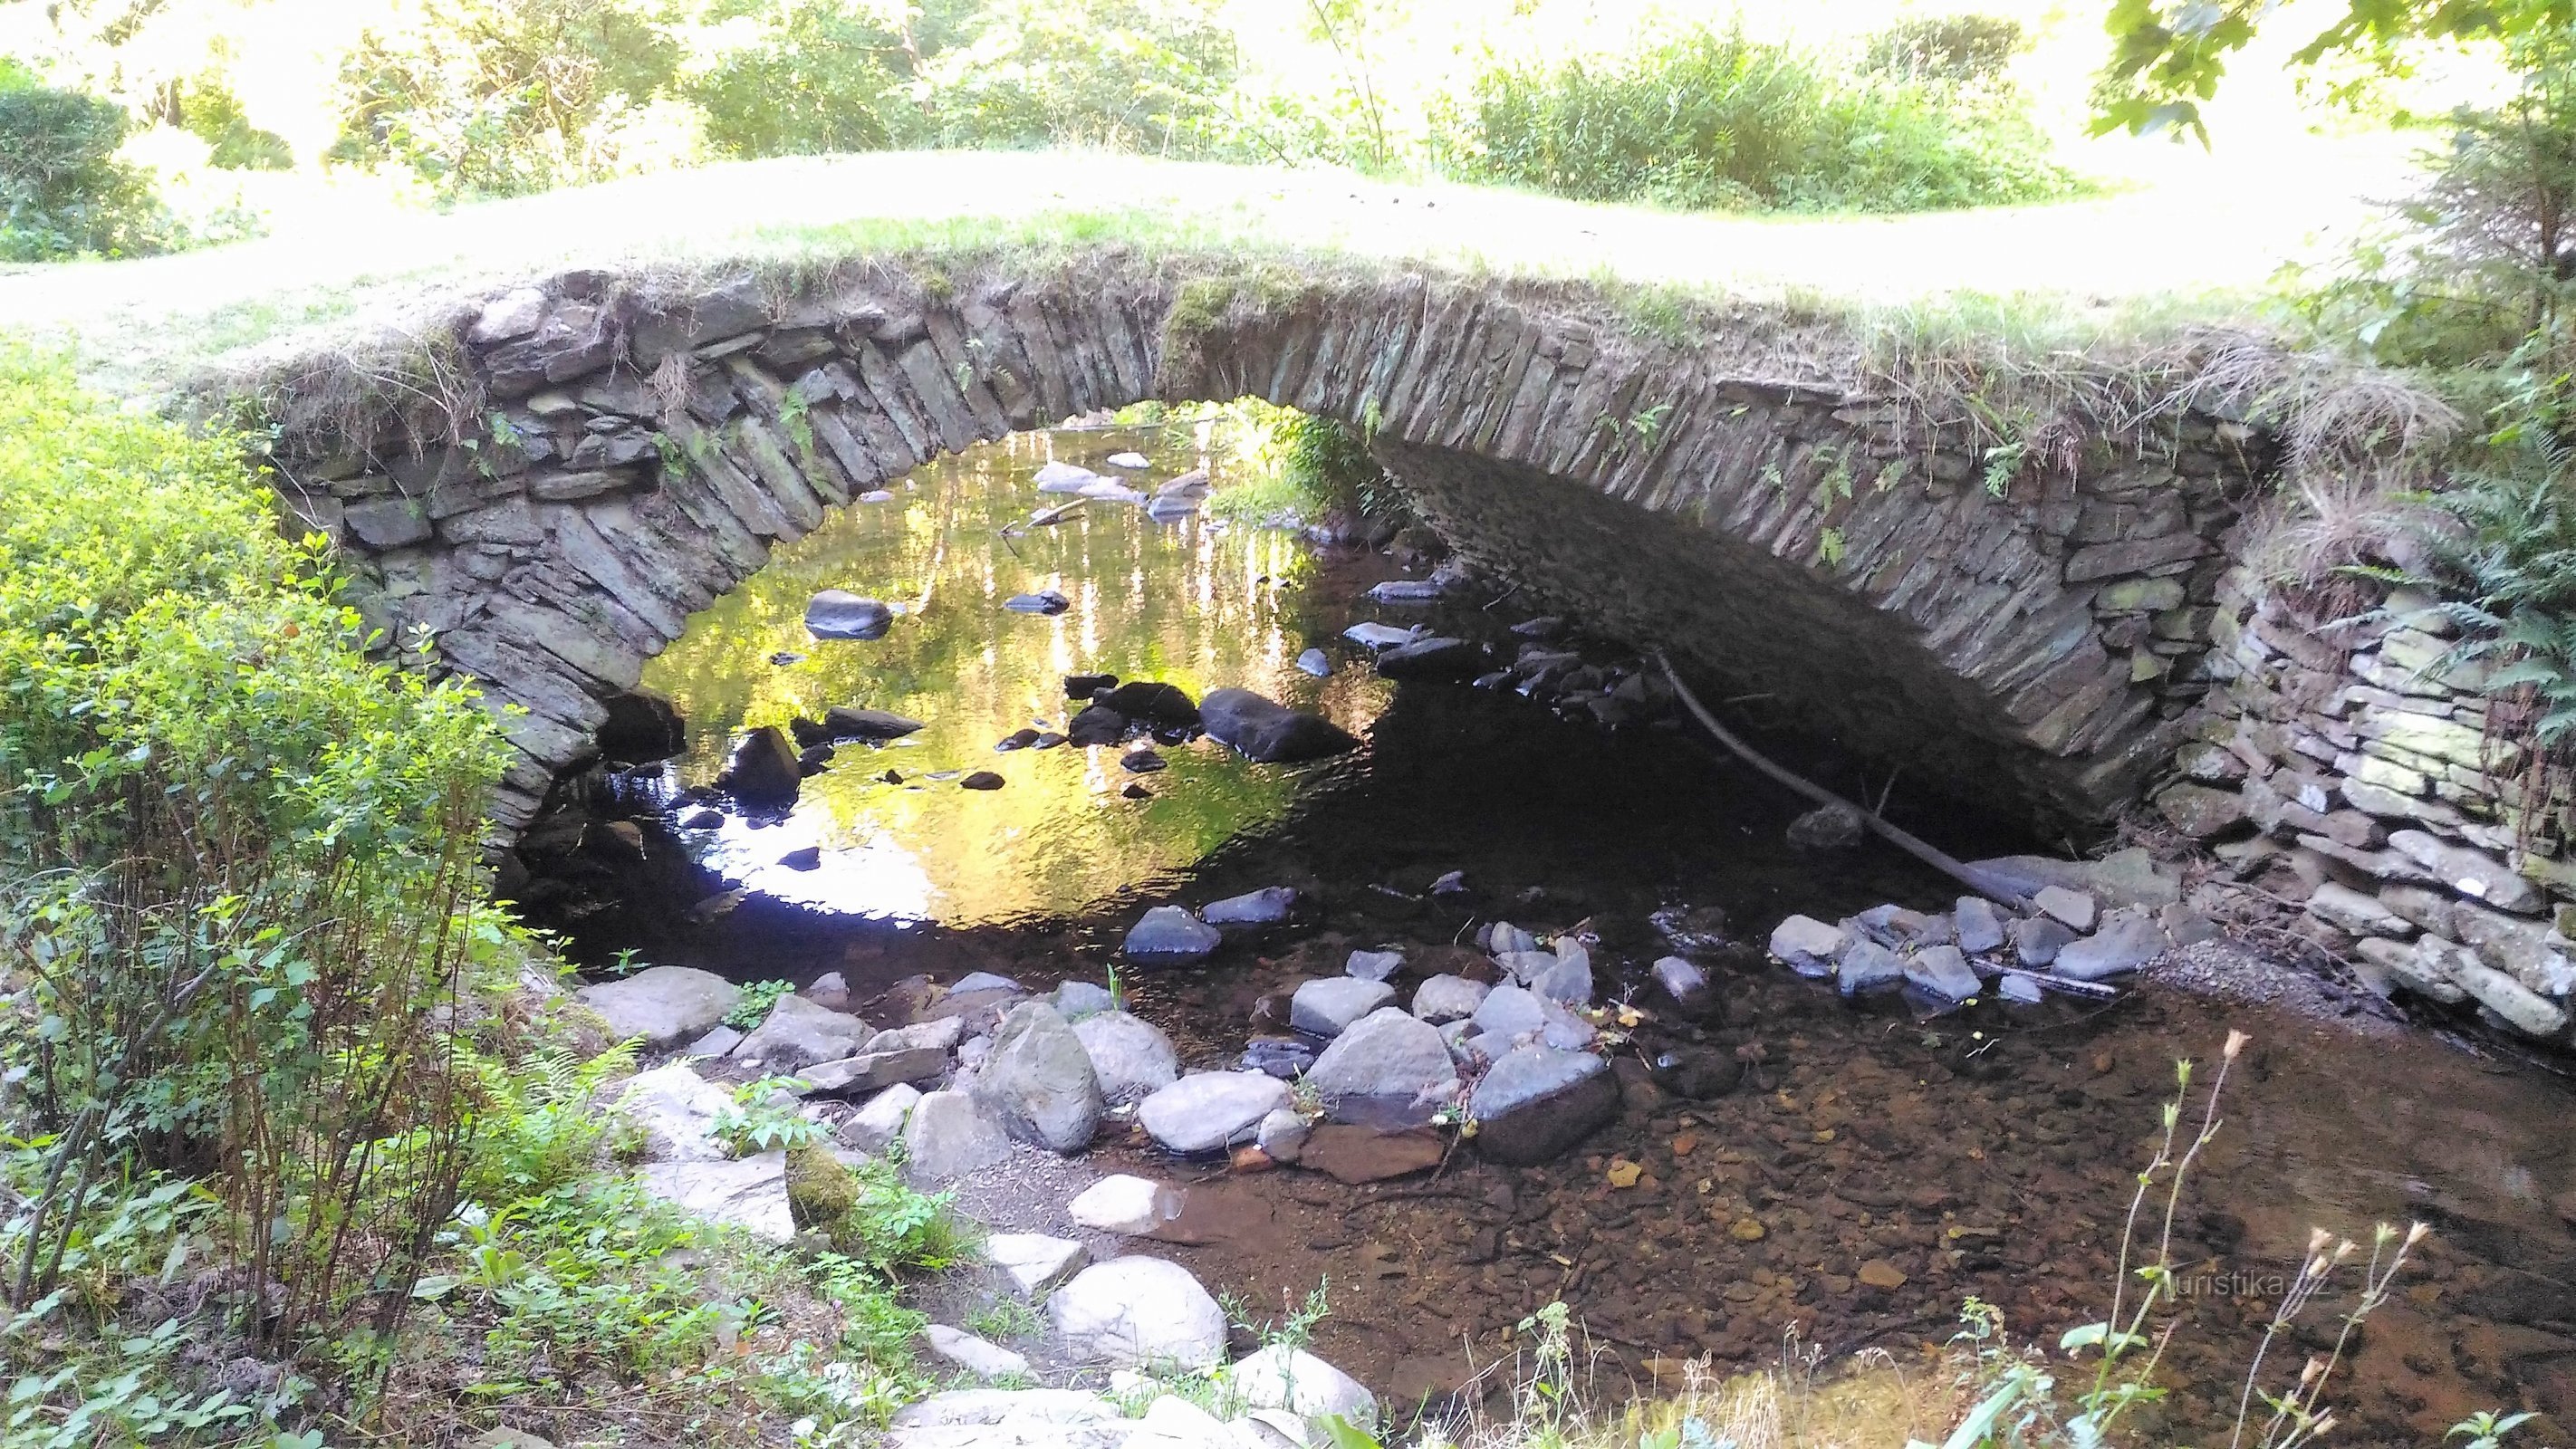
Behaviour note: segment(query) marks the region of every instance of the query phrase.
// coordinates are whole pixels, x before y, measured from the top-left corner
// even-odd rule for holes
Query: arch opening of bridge
[[[2197,725],[2207,615],[2242,499],[2261,470],[2260,439],[2221,419],[2179,416],[2153,446],[2087,446],[2076,468],[1998,497],[1964,451],[1927,452],[1901,406],[1845,387],[1744,376],[1730,349],[1641,340],[1599,290],[1420,275],[1278,282],[1276,272],[1175,276],[1147,261],[1115,255],[1078,268],[983,265],[964,275],[888,262],[785,288],[746,272],[654,292],[586,271],[474,299],[453,318],[463,420],[424,443],[398,427],[287,427],[280,460],[288,505],[344,548],[364,609],[395,640],[435,639],[438,666],[473,675],[503,704],[520,754],[492,808],[504,833],[527,823],[557,776],[589,759],[607,707],[690,619],[859,494],[978,442],[1127,403],[1262,399],[1350,424],[1449,544],[1544,605],[1676,661],[1734,694],[1759,693],[1845,751],[1907,769],[1909,780],[2057,830],[2103,822]]]

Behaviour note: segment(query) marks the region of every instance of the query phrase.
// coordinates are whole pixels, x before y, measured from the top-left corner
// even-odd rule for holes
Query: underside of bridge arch
[[[1731,349],[1644,342],[1614,322],[1616,301],[1581,289],[1426,276],[1300,279],[1168,269],[1113,256],[1023,275],[991,263],[965,277],[885,262],[795,289],[739,274],[660,293],[585,272],[474,299],[453,316],[454,391],[437,429],[393,409],[330,423],[285,416],[280,470],[290,507],[342,545],[370,615],[397,640],[436,639],[435,664],[478,677],[494,700],[524,706],[509,726],[523,753],[493,810],[504,831],[525,823],[557,773],[586,759],[610,698],[707,606],[841,504],[941,454],[1102,407],[1252,395],[1350,423],[1455,547],[1530,594],[1737,692],[1767,694],[1786,715],[1927,785],[2060,829],[2103,821],[2194,727],[2206,618],[2240,500],[2260,467],[2260,440],[2229,423],[2182,416],[2146,445],[2088,448],[2077,468],[1990,494],[1964,450],[1935,451],[1904,408],[1833,383],[1748,376]]]

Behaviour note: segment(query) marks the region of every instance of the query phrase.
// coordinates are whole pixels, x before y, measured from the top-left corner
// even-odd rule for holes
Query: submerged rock
[[[1008,611],[1025,614],[1052,615],[1063,613],[1071,608],[1071,601],[1059,591],[1051,590],[1013,595],[1004,601],[1003,607]]]
[[[1075,746],[1106,746],[1121,743],[1131,726],[1126,717],[1102,705],[1093,704],[1075,713],[1069,721],[1065,738]]]
[[[1559,1156],[1617,1116],[1620,1092],[1617,1080],[1600,1057],[1587,1052],[1561,1050],[1543,1045],[1527,1045],[1508,1051],[1475,1087],[1468,1110],[1477,1127],[1477,1150],[1495,1161],[1515,1165],[1535,1165]]]
[[[1434,680],[1464,682],[1483,672],[1487,661],[1483,647],[1459,638],[1436,636],[1398,645],[1379,654],[1374,664],[1379,675],[1400,680]]]
[[[1850,937],[1844,929],[1803,915],[1792,915],[1782,921],[1769,938],[1769,953],[1804,976],[1822,977],[1833,973],[1836,961]]]
[[[1358,747],[1357,739],[1322,717],[1289,709],[1251,691],[1229,688],[1212,691],[1199,707],[1200,719],[1209,735],[1258,763],[1296,763],[1345,753]]]
[[[608,716],[595,731],[594,740],[603,757],[614,764],[638,764],[663,760],[682,753],[687,747],[686,725],[674,701],[666,695],[639,685],[602,701]]]
[[[1122,949],[1129,958],[1148,964],[1185,964],[1201,960],[1214,952],[1223,940],[1220,932],[1179,906],[1163,906],[1150,909],[1126,936]]]
[[[1366,596],[1371,600],[1383,603],[1425,604],[1435,602],[1445,594],[1446,588],[1442,580],[1435,579],[1411,580],[1398,579],[1382,581],[1369,589]]]
[[[1168,761],[1158,752],[1149,748],[1143,748],[1131,752],[1121,757],[1120,766],[1131,773],[1145,774],[1158,772],[1168,768]]]
[[[1404,628],[1373,622],[1363,622],[1347,627],[1341,637],[1372,651],[1380,651],[1409,643],[1422,635],[1420,627]]]
[[[846,741],[882,742],[906,736],[925,728],[923,722],[886,711],[848,706],[833,706],[824,713],[823,730],[828,739]]]
[[[1212,902],[1203,908],[1200,914],[1207,923],[1218,925],[1269,925],[1287,921],[1298,899],[1298,891],[1282,886],[1265,888]]]
[[[1168,683],[1138,680],[1122,684],[1095,698],[1097,704],[1127,719],[1165,728],[1189,728],[1201,724],[1201,712],[1185,692]]]
[[[883,602],[838,589],[828,589],[813,595],[805,609],[804,621],[809,633],[818,640],[877,640],[889,632],[894,616],[891,607]]]

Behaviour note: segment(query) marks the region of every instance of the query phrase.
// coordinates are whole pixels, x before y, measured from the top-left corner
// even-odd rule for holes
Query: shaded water
[[[1249,1034],[1279,1032],[1285,995],[1359,946],[1398,946],[1418,976],[1483,919],[1598,932],[1606,988],[1649,1009],[1616,1061],[1627,1091],[1620,1119],[1568,1158],[1536,1169],[1498,1168],[1461,1149],[1433,1174],[1356,1187],[1304,1170],[1245,1177],[1165,1159],[1114,1125],[1094,1157],[1193,1183],[1194,1204],[1158,1251],[1265,1308],[1329,1278],[1332,1307],[1316,1349],[1402,1398],[1445,1394],[1512,1347],[1515,1323],[1559,1295],[1593,1331],[1605,1390],[1695,1355],[1735,1368],[1882,1348],[1910,1367],[1948,1338],[1967,1296],[2000,1305],[2017,1336],[2044,1338],[2102,1315],[2132,1175],[2146,1159],[2177,1055],[2209,1059],[2230,1025],[2256,1035],[2175,1233],[2192,1292],[2166,1366],[2177,1397],[2140,1425],[2154,1442],[2225,1443],[2238,1379],[2310,1230],[2427,1219],[2437,1234],[2359,1341],[2334,1442],[2427,1445],[2475,1408],[2576,1405],[2576,1097],[2559,1081],[2384,1025],[2318,1021],[2145,988],[2109,1009],[2057,1003],[1925,1017],[1899,997],[1849,1003],[1742,950],[1709,957],[1727,1012],[1716,1024],[1656,1020],[1643,968],[1666,949],[1645,923],[1660,906],[1718,906],[1753,943],[1792,910],[1830,918],[1885,901],[1941,910],[1955,892],[1908,860],[1874,849],[1820,862],[1781,845],[1799,801],[1670,728],[1606,733],[1510,697],[1446,685],[1387,686],[1340,648],[1331,680],[1309,681],[1289,661],[1357,617],[1422,618],[1359,598],[1388,560],[1312,555],[1284,534],[1151,525],[1132,509],[1095,508],[1084,526],[999,543],[994,529],[1043,502],[1024,480],[1050,447],[1091,463],[1137,438],[1065,434],[984,452],[914,478],[893,503],[851,510],[702,619],[653,676],[690,714],[689,780],[711,777],[730,729],[860,703],[928,720],[917,745],[842,753],[783,824],[729,823],[650,867],[618,909],[583,924],[576,948],[797,980],[839,969],[862,1001],[907,976],[997,969],[1032,985],[1104,975],[1119,935],[1145,905],[1292,884],[1307,895],[1295,924],[1229,942],[1206,967],[1129,980],[1136,1010],[1168,1031],[1191,1067],[1231,1064]],[[991,754],[1012,729],[1065,721],[1059,675],[1098,669],[1205,689],[1239,683],[1328,713],[1369,741],[1362,756],[1302,773],[1248,766],[1207,740],[1173,746],[1134,802],[1114,749]],[[878,644],[807,644],[798,617],[809,593],[835,585],[918,605]],[[1750,1063],[1736,1091],[1689,1101],[1651,1081],[1645,1059],[1669,1049]],[[2015,845],[1900,792],[1898,817],[1963,855]],[[869,783],[889,765],[907,774],[995,767],[1007,787],[982,796],[946,782]],[[1516,614],[1479,596],[1442,611],[1443,626],[1499,637]],[[1053,585],[1077,602],[1054,620],[1004,613],[1004,596]],[[757,892],[713,921],[681,908],[734,882]],[[770,863],[807,842],[841,863],[807,874]],[[2313,1329],[2274,1349],[2279,1364],[2329,1343]],[[1465,872],[1465,895],[1429,892],[1448,871]],[[1195,460],[1162,450],[1152,480]]]

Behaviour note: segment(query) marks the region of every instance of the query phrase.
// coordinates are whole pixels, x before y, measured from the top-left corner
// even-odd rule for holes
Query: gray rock
[[[2032,896],[2033,903],[2043,913],[2078,933],[2092,930],[2096,922],[2098,907],[2094,897],[2087,893],[2061,886],[2050,885],[2042,888]]]
[[[924,1095],[910,1084],[896,1084],[878,1093],[862,1105],[856,1113],[842,1121],[835,1134],[840,1143],[857,1150],[873,1154],[882,1152],[902,1134],[912,1112]]]
[[[1249,1138],[1264,1115],[1289,1103],[1289,1089],[1283,1081],[1262,1072],[1201,1072],[1183,1076],[1145,1098],[1137,1115],[1150,1136],[1168,1150],[1186,1155],[1216,1151]]]
[[[2514,872],[2503,863],[2468,847],[2449,844],[2421,830],[2400,830],[2389,835],[2389,847],[2440,879],[2461,895],[2513,914],[2537,914],[2546,908],[2546,897],[2530,882]]]
[[[806,986],[799,989],[796,993],[831,1011],[848,1012],[853,1004],[850,991],[842,973],[835,971],[825,973]]]
[[[1299,894],[1290,887],[1270,887],[1209,903],[1200,912],[1201,918],[1210,925],[1268,925],[1288,920]]]
[[[1132,1014],[1107,1010],[1075,1021],[1071,1029],[1088,1053],[1102,1096],[1112,1104],[1139,1100],[1176,1080],[1179,1074],[1178,1056],[1168,1037],[1159,1029]]]
[[[983,971],[970,972],[947,987],[949,996],[963,996],[977,993],[997,991],[1025,995],[1028,989],[1018,980],[1001,974]]]
[[[883,638],[889,631],[894,617],[892,609],[883,602],[838,589],[817,592],[809,601],[804,616],[809,635],[819,640],[874,640]]]
[[[978,1377],[987,1379],[1018,1377],[1027,1373],[1031,1364],[1026,1357],[967,1332],[943,1325],[931,1324],[924,1328],[924,1339],[934,1355]]]
[[[1407,643],[1421,636],[1422,630],[1418,627],[1401,628],[1371,621],[1352,625],[1343,631],[1342,638],[1372,651],[1381,651]]]
[[[1029,1000],[1011,1009],[993,1036],[993,1046],[978,1072],[973,1094],[1011,1136],[1066,1154],[1079,1151],[1091,1142],[1104,1106],[1102,1089],[1083,1039],[1047,1003]]]
[[[2036,978],[2024,972],[2007,970],[2002,975],[1997,992],[2004,1000],[2022,1004],[2038,1003],[2044,996],[2043,988]]]
[[[1417,990],[1412,1005],[1413,1014],[1424,1021],[1439,1025],[1472,1017],[1488,995],[1489,989],[1485,984],[1454,975],[1438,975],[1425,980]]]
[[[1214,952],[1222,940],[1221,933],[1178,906],[1163,906],[1150,909],[1126,937],[1122,951],[1131,959],[1149,965],[1185,964],[1201,960]]]
[[[790,1073],[814,1063],[838,1060],[856,1055],[860,1044],[875,1033],[856,1017],[830,1010],[799,995],[781,996],[765,1019],[732,1051],[734,1060],[755,1061],[771,1072]]]
[[[1311,1133],[1310,1125],[1294,1109],[1283,1107],[1266,1114],[1256,1126],[1255,1144],[1274,1161],[1291,1164],[1298,1160]]]
[[[1112,1174],[1091,1184],[1068,1204],[1067,1215],[1076,1225],[1098,1231],[1134,1236],[1153,1232],[1180,1212],[1181,1194],[1153,1180],[1127,1174]]]
[[[2513,977],[2527,988],[2545,997],[2564,999],[2576,990],[2576,962],[2569,959],[2576,946],[2545,922],[2519,919],[2461,901],[2448,912],[2453,928],[2449,934],[2473,950],[2482,962]]]
[[[1382,982],[1343,977],[1309,981],[1298,986],[1291,1000],[1290,1023],[1297,1030],[1319,1037],[1333,1037],[1356,1021],[1395,1000],[1395,989]]]
[[[1311,676],[1319,678],[1329,677],[1333,671],[1329,658],[1320,648],[1308,648],[1300,653],[1295,662],[1296,667]]]
[[[1201,721],[1208,734],[1257,763],[1299,763],[1346,753],[1356,748],[1360,741],[1325,718],[1287,708],[1246,689],[1213,690],[1199,705]]]
[[[1905,957],[1904,977],[1915,985],[1954,1002],[1963,1002],[1980,995],[1980,980],[1955,945],[1937,945],[1919,950]]]
[[[2167,949],[2167,941],[2153,917],[2138,907],[2122,907],[2106,914],[2096,934],[2068,945],[2058,952],[2053,967],[2058,974],[2082,980],[2095,981],[2138,969]]]
[[[944,1052],[953,1051],[964,1038],[966,1022],[962,1016],[949,1015],[877,1032],[861,1046],[862,1054],[928,1049]]]
[[[1327,1362],[1291,1345],[1274,1344],[1255,1351],[1234,1365],[1226,1375],[1234,1396],[1248,1409],[1281,1409],[1309,1418],[1336,1415],[1363,1431],[1376,1428],[1378,1411],[1374,1395],[1358,1381]]]
[[[1227,1329],[1224,1313],[1197,1280],[1178,1264],[1130,1255],[1087,1268],[1049,1296],[1048,1311],[1056,1333],[1073,1357],[1116,1365],[1206,1369],[1224,1361]]]
[[[1526,986],[1538,976],[1561,963],[1561,958],[1551,951],[1537,950],[1512,950],[1496,952],[1495,961],[1512,979],[1515,984]]]
[[[1474,1089],[1468,1109],[1477,1127],[1476,1146],[1485,1156],[1507,1164],[1532,1165],[1553,1159],[1617,1116],[1620,1088],[1604,1060],[1591,1054],[1530,1044],[1507,1051]]]
[[[1034,475],[1034,481],[1040,493],[1078,493],[1082,487],[1099,479],[1100,475],[1089,469],[1058,460],[1045,463]]]
[[[983,1255],[1009,1279],[1017,1291],[1024,1295],[1037,1295],[1070,1277],[1088,1260],[1087,1250],[1080,1241],[1034,1233],[995,1233],[984,1238]]]
[[[1354,950],[1346,962],[1345,975],[1366,981],[1386,982],[1402,967],[1403,957],[1401,952]]]
[[[1818,853],[1837,853],[1855,849],[1866,832],[1866,822],[1858,810],[1846,805],[1828,804],[1809,811],[1796,818],[1787,829],[1787,841],[1795,849]]]
[[[1070,1389],[980,1390],[947,1390],[896,1412],[891,1422],[896,1429],[987,1427],[1014,1421],[1077,1425],[1121,1418],[1116,1407],[1095,1394]]]
[[[2077,938],[2076,933],[2060,922],[2045,916],[2017,919],[2009,928],[2016,958],[2025,968],[2040,969],[2051,966],[2062,949]]]
[[[683,1049],[683,1055],[694,1058],[705,1059],[727,1056],[743,1039],[745,1033],[726,1025],[718,1025],[702,1035]]]
[[[1589,1006],[1594,993],[1594,978],[1587,959],[1560,959],[1556,964],[1535,974],[1527,986],[1536,995],[1573,1007]]]
[[[806,1092],[845,1096],[876,1092],[899,1085],[936,1081],[948,1069],[948,1054],[942,1049],[925,1047],[863,1053],[836,1061],[817,1063],[798,1069],[797,1076],[806,1083]]]
[[[1059,984],[1051,997],[1059,1013],[1069,1021],[1077,1022],[1084,1017],[1116,1009],[1117,999],[1107,988],[1094,983],[1068,980]]]
[[[1836,962],[1836,977],[1839,990],[1847,996],[1893,984],[1905,976],[1905,964],[1894,951],[1874,940],[1855,937]]]
[[[2482,1006],[2518,1030],[2536,1037],[2553,1037],[2567,1028],[2569,1017],[2567,1010],[2529,990],[2513,977],[2473,958],[2453,960],[2449,978]]]
[[[1512,952],[1533,952],[1539,949],[1537,939],[1528,932],[1508,922],[1498,921],[1489,926],[1480,936],[1479,944],[1498,958]]]
[[[947,1181],[1005,1160],[1010,1153],[1008,1133],[964,1091],[937,1091],[923,1095],[912,1109],[904,1131],[907,1174],[919,1182]]]
[[[1485,670],[1489,658],[1482,646],[1460,638],[1436,636],[1414,640],[1388,649],[1376,655],[1375,668],[1382,677],[1401,680],[1441,680],[1461,682],[1471,679]]]
[[[1963,896],[1958,898],[1953,915],[1955,942],[1962,952],[1972,956],[1999,950],[2006,943],[2006,926],[2004,917],[1994,904],[1981,897]]]
[[[1449,1052],[1437,1028],[1390,1004],[1349,1026],[1328,1045],[1305,1075],[1306,1084],[1329,1102],[1344,1098],[1392,1099],[1415,1104],[1441,1103],[1455,1096],[1459,1085]]]
[[[1564,1050],[1577,1050],[1589,1044],[1598,1032],[1559,1003],[1520,987],[1505,985],[1491,990],[1472,1018],[1479,1032],[1512,1042],[1535,1038],[1544,1044]]]
[[[1697,1013],[1710,1004],[1710,984],[1706,973],[1694,963],[1680,956],[1664,956],[1653,962],[1652,973],[1655,981],[1672,1003],[1686,1012]]]
[[[771,725],[748,731],[736,739],[715,784],[754,809],[776,809],[792,805],[798,796],[803,776],[799,754],[783,731]]]
[[[655,966],[617,980],[580,988],[574,998],[603,1017],[611,1039],[641,1038],[647,1047],[667,1047],[702,1034],[721,1023],[740,1001],[740,988],[711,972],[685,967]]]
[[[2377,935],[2405,939],[2415,934],[2416,928],[2410,921],[2384,906],[2377,898],[2329,881],[2319,886],[2304,905],[2307,913],[2355,936]]]
[[[1842,928],[1802,915],[1792,915],[1781,922],[1768,939],[1770,954],[1804,976],[1821,977],[1832,974],[1837,960],[1848,940],[1848,933]]]
[[[692,1161],[649,1164],[640,1170],[638,1180],[647,1194],[708,1221],[740,1226],[768,1242],[785,1243],[796,1235],[787,1193],[784,1151],[769,1151],[736,1161]]]
[[[886,711],[848,706],[834,706],[827,710],[823,722],[826,735],[830,740],[880,743],[905,737],[926,727],[923,722]]]
[[[675,1063],[633,1076],[617,1089],[614,1109],[643,1133],[646,1160],[660,1162],[717,1161],[731,1157],[730,1149],[710,1135],[715,1120],[734,1106],[730,1091],[702,1077],[684,1063]]]
[[[1969,868],[2004,890],[2031,897],[2044,887],[2052,885],[2093,895],[2098,902],[2113,906],[2136,905],[2157,909],[2182,898],[2179,877],[2159,866],[2143,848],[2133,847],[2116,852],[2098,861],[2074,861],[2031,855],[1994,858],[1969,863]]]

